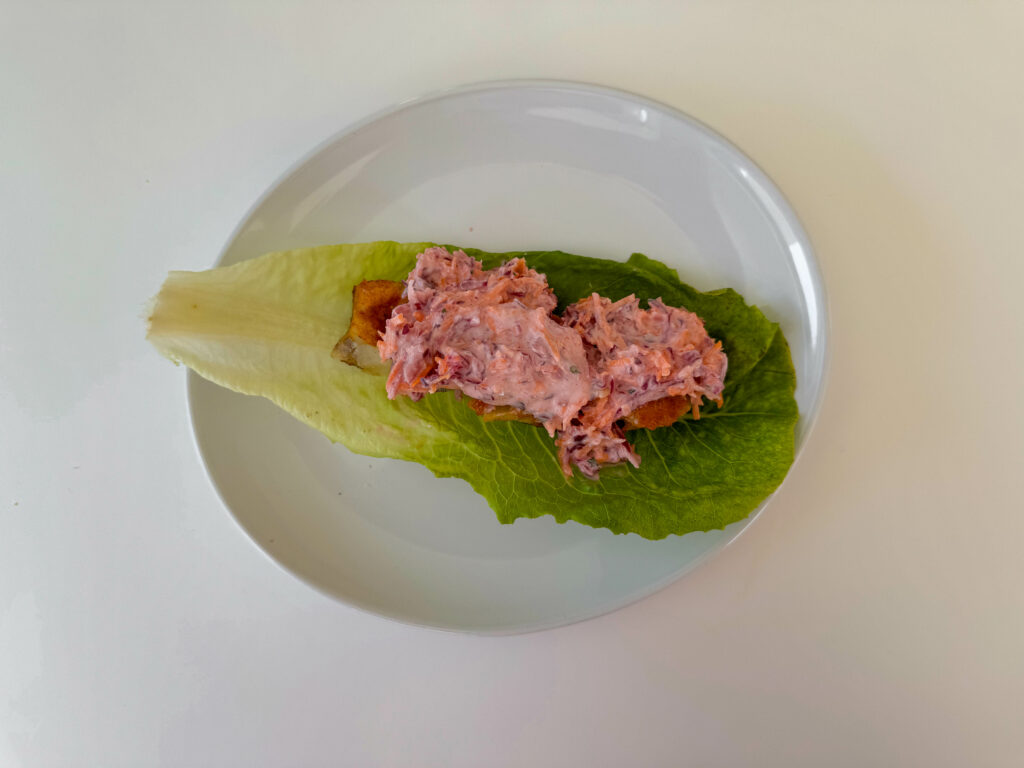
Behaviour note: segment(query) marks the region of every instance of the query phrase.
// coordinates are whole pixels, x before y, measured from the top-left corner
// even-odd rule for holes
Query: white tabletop
[[[1024,102],[1021,4],[948,3],[894,8],[853,3],[345,3],[12,3],[0,12],[0,766],[569,766],[1018,765],[1024,744],[1024,567],[1017,549],[1024,536],[1024,324],[1018,298],[1024,280]],[[142,306],[171,268],[207,268],[254,199],[290,164],[343,125],[397,101],[464,82],[513,77],[549,77],[607,84],[664,101],[703,120],[737,143],[773,177],[800,215],[818,251],[831,299],[834,353],[827,401],[804,455],[765,514],[734,545],[656,596],[597,620],[531,635],[487,639],[412,628],[360,613],[314,592],[260,553],[222,507],[203,473],[186,418],[183,375],[143,340]]]

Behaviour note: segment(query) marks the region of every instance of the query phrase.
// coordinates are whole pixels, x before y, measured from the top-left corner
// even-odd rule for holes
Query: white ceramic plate
[[[809,242],[789,206],[765,174],[729,142],[687,116],[644,98],[599,87],[543,81],[483,84],[406,103],[345,130],[304,159],[263,197],[242,223],[217,263],[226,265],[277,249],[382,239],[448,242],[490,250],[559,249],[584,255],[623,259],[636,250],[675,266],[684,280],[704,290],[731,285],[782,325],[791,347],[798,379],[800,449],[821,398],[827,354],[827,322],[824,290]],[[437,479],[417,464],[355,456],[261,399],[234,394],[189,374],[189,394],[196,441],[213,483],[240,525],[274,560],[309,584],[349,604],[401,621],[460,631],[508,633],[552,627],[608,612],[657,591],[736,537],[752,517],[723,529],[653,542],[544,518],[500,526],[486,504],[460,479]]]

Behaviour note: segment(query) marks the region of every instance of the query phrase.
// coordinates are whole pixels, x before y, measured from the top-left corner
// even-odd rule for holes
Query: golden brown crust
[[[352,319],[347,336],[358,338],[365,343],[375,345],[395,307],[402,303],[403,283],[386,280],[373,280],[359,283],[353,290],[353,310]]]
[[[679,396],[670,396],[647,403],[633,411],[625,417],[625,429],[654,429],[671,425],[680,419],[683,415],[691,410],[690,398]]]
[[[343,362],[354,365],[359,363],[358,353],[361,347],[376,346],[379,336],[392,312],[402,301],[403,283],[386,280],[373,280],[360,282],[353,288],[353,299],[352,316],[349,328],[334,348],[332,356]]]

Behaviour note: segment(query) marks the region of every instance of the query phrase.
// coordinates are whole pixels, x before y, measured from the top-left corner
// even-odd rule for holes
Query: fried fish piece
[[[333,349],[332,355],[335,359],[374,373],[386,373],[389,365],[381,360],[376,346],[380,334],[395,307],[402,303],[403,286],[401,282],[385,280],[372,280],[359,283],[353,288],[352,316],[349,328]]]
[[[680,396],[669,396],[644,404],[630,413],[624,418],[626,431],[637,429],[655,429],[673,424],[687,413],[692,411],[691,401],[688,397]]]

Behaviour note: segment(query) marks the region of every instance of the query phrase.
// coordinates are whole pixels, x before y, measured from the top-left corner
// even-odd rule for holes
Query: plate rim
[[[363,601],[338,595],[284,564],[261,545],[233,511],[210,467],[200,441],[197,423],[196,388],[203,379],[189,368],[186,372],[186,402],[192,442],[203,471],[228,515],[256,549],[275,566],[336,604],[347,606],[365,614],[408,626],[449,633],[485,636],[510,636],[544,631],[596,619],[643,600],[665,589],[733,544],[753,526],[791,476],[798,464],[818,420],[828,387],[831,368],[831,314],[827,289],[814,246],[794,208],[771,177],[747,154],[729,139],[705,123],[675,107],[631,91],[589,82],[541,78],[476,81],[431,91],[392,103],[344,126],[319,142],[288,165],[249,206],[225,240],[211,268],[221,267],[227,253],[259,208],[298,171],[327,148],[367,126],[406,109],[470,93],[519,89],[562,89],[627,100],[662,112],[688,125],[713,142],[719,144],[743,162],[792,228],[794,236],[804,247],[805,264],[818,305],[821,357],[820,383],[807,414],[799,413],[798,422],[806,424],[797,435],[793,461],[779,485],[743,522],[742,527],[733,535],[667,575],[598,609],[566,614],[553,619],[509,627],[485,628],[462,627],[416,620],[374,607]]]

